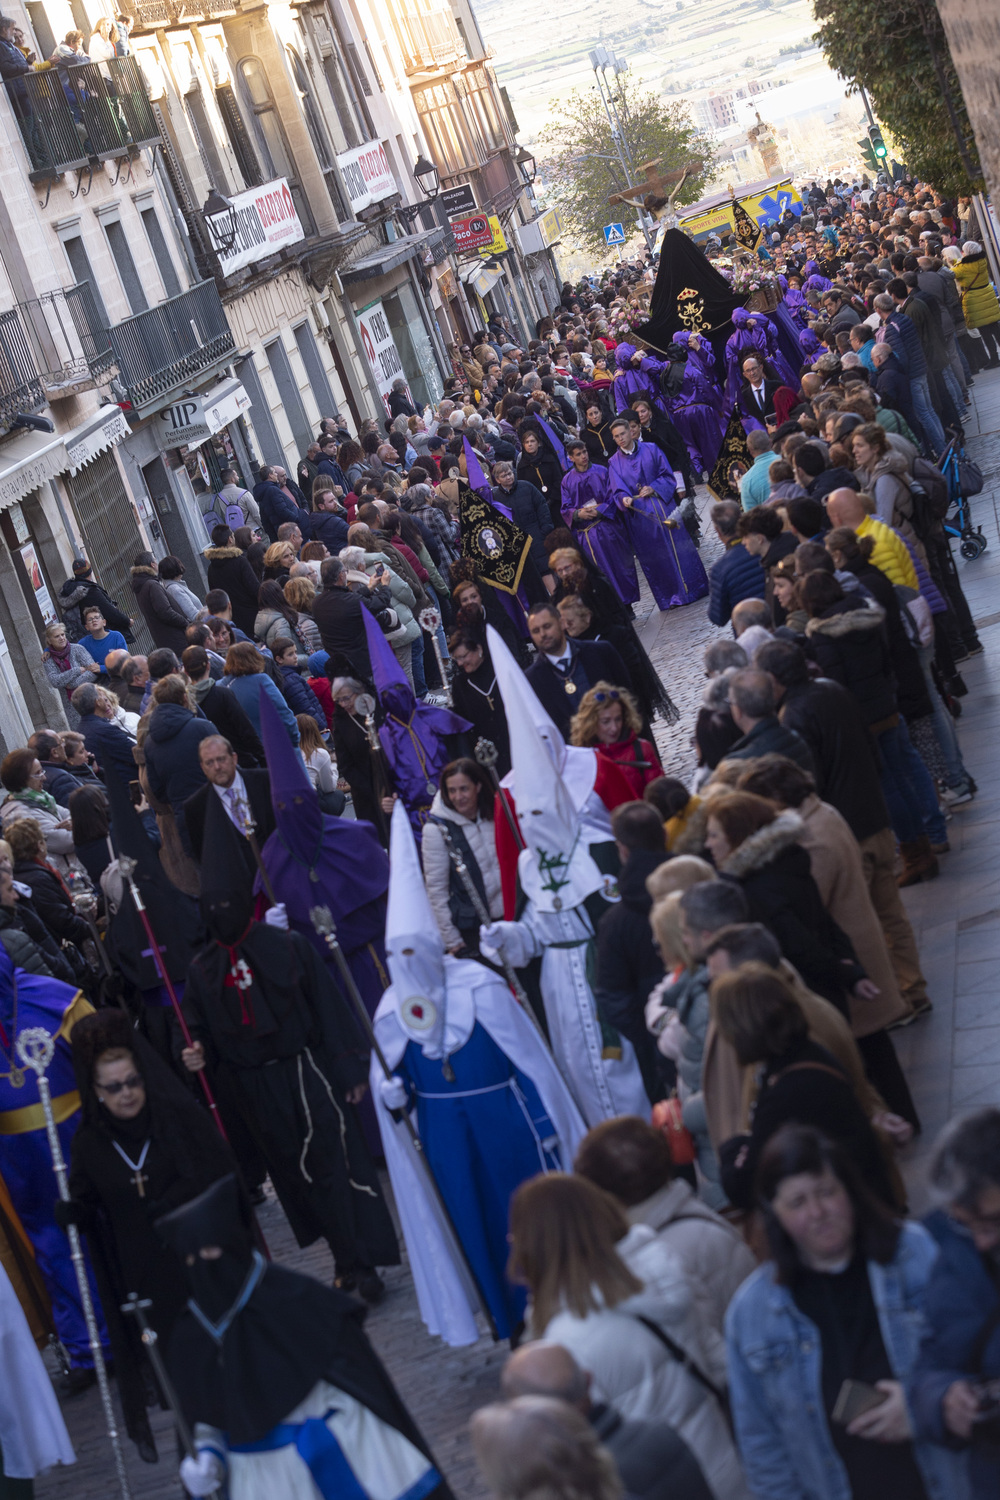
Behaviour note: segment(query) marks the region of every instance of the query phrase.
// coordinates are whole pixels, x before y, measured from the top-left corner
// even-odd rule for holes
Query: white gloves
[[[480,949],[484,956],[495,961],[506,960],[516,968],[522,967],[542,950],[530,928],[521,922],[497,921],[480,927]]]
[[[219,1456],[212,1450],[203,1448],[199,1450],[197,1460],[186,1456],[182,1461],[180,1467],[180,1478],[190,1496],[203,1497],[211,1495],[223,1485],[226,1475],[226,1468]]]
[[[289,927],[287,911],[284,903],[277,903],[267,909],[264,916],[264,924],[287,931]]]
[[[406,1108],[408,1104],[408,1094],[405,1083],[398,1077],[394,1076],[389,1078],[383,1077],[379,1080],[379,1092],[383,1103],[388,1110],[394,1111]]]

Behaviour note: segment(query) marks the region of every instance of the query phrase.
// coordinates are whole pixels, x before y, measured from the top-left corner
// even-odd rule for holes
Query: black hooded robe
[[[220,1431],[231,1450],[258,1444],[269,1452],[268,1436],[297,1409],[321,1380],[359,1401],[383,1423],[397,1430],[437,1471],[437,1481],[425,1500],[453,1500],[426,1443],[361,1328],[365,1312],[355,1300],[307,1276],[253,1257],[235,1203],[235,1185],[231,1180],[216,1184],[196,1202],[158,1222],[163,1240],[189,1260],[190,1309],[178,1320],[166,1357],[184,1414],[193,1429],[201,1424]],[[198,1252],[211,1244],[222,1254],[206,1262]],[[286,1432],[277,1446],[286,1446],[295,1436]]]
[[[326,1237],[334,1256],[338,1273],[399,1263],[399,1245],[355,1109],[346,1102],[347,1091],[368,1080],[367,1054],[353,1020],[317,952],[302,935],[251,921],[232,948],[211,940],[192,961],[182,1006],[194,1039],[204,1043],[210,1076],[224,1076],[242,1117],[266,1162],[273,1186],[301,1247]],[[249,970],[249,987],[238,988],[233,968],[245,982]]]
[[[146,1314],[164,1344],[189,1295],[183,1264],[152,1230],[153,1220],[200,1195],[211,1183],[234,1172],[234,1157],[207,1113],[189,1095],[141,1035],[135,1034],[123,1012],[102,1012],[83,1021],[73,1056],[82,1104],[82,1121],[73,1139],[69,1183],[74,1218],[85,1232],[107,1322],[127,1431],[145,1459],[155,1460],[156,1449],[145,1408],[153,1387],[143,1368],[145,1363],[137,1325],[119,1311],[131,1292],[152,1303]],[[146,1107],[132,1121],[116,1120],[97,1100],[93,1086],[94,1063],[99,1052],[122,1044],[131,1050],[146,1090]],[[141,1169],[143,1194],[139,1193],[133,1171],[114,1148],[116,1141],[131,1161],[139,1163],[146,1140],[149,1144]],[[85,1045],[84,1034],[95,1028],[106,1034],[110,1024],[123,1035],[106,1035],[97,1052]]]

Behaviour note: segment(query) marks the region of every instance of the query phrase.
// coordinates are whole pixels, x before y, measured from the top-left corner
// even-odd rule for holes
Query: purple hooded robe
[[[640,596],[636,567],[622,512],[612,493],[607,469],[593,464],[581,474],[574,467],[562,478],[562,519],[571,530],[582,552],[602,570],[624,603],[635,603]],[[575,520],[576,511],[591,503],[597,504],[598,516],[594,519]]]
[[[666,362],[650,355],[643,356],[637,369],[630,364],[633,356],[640,352],[633,344],[619,343],[613,354],[617,369],[612,385],[617,413],[630,408],[636,395],[647,393],[665,415],[667,410],[660,392],[660,375],[667,367]]]
[[[418,844],[436,792],[441,771],[451,757],[446,736],[462,733],[472,727],[470,722],[449,710],[432,706],[418,701],[378,623],[368,610],[363,615],[376,690],[385,718],[378,734],[398,792],[407,810]]]
[[[703,564],[684,526],[677,521],[672,527],[665,524],[676,516],[675,481],[660,450],[650,443],[639,443],[629,455],[620,450],[611,457],[608,472],[611,489],[625,516],[628,534],[658,606],[662,610],[690,603],[708,592],[708,580]],[[638,491],[647,486],[654,490],[653,496],[640,497]],[[630,507],[622,502],[629,497],[635,497]]]
[[[706,340],[697,348],[691,347],[689,330],[682,330],[673,335],[672,341],[688,349],[688,360],[679,394],[669,402],[669,415],[683,438],[696,473],[711,473],[722,443],[725,426],[723,415],[724,397],[715,379],[715,354]]]

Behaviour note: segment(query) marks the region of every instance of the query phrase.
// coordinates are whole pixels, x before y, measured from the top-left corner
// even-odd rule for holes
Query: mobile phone
[[[133,780],[128,783],[130,801],[134,807],[138,807],[142,804],[144,795],[139,780]]]
[[[882,1404],[888,1399],[888,1394],[865,1382],[849,1379],[844,1379],[831,1415],[831,1420],[841,1426],[849,1426],[856,1418]]]

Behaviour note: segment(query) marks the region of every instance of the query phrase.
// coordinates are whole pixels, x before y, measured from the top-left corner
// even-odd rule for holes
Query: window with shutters
[[[246,189],[261,186],[264,180],[253,142],[231,85],[225,84],[216,88],[216,99],[228,136],[230,145]]]
[[[351,214],[342,194],[340,180],[326,126],[312,90],[311,82],[302,60],[295,48],[289,45],[286,49],[293,78],[310,138],[325,179],[338,221],[345,221],[351,218]]]
[[[363,39],[366,53],[377,88],[381,92],[385,91],[371,45],[369,38],[367,36]]]
[[[307,235],[315,233],[315,224],[305,196],[299,183],[297,170],[274,103],[263,62],[256,56],[250,56],[239,62],[239,71],[257,138],[257,143],[267,176],[267,180],[286,178],[299,217]]]
[[[333,53],[323,58],[323,69],[338,119],[349,150],[360,145],[363,137],[359,131],[353,110],[349,103],[339,61]]]
[[[135,264],[124,228],[117,219],[104,223],[105,233],[122,282],[131,311],[137,313],[147,310],[149,306]]]
[[[362,65],[356,43],[350,42],[347,47],[347,51],[354,75],[362,92],[365,97],[372,97],[372,90]]]
[[[178,296],[183,289],[176,271],[156,210],[151,207],[141,209],[141,216],[167,297]]]

